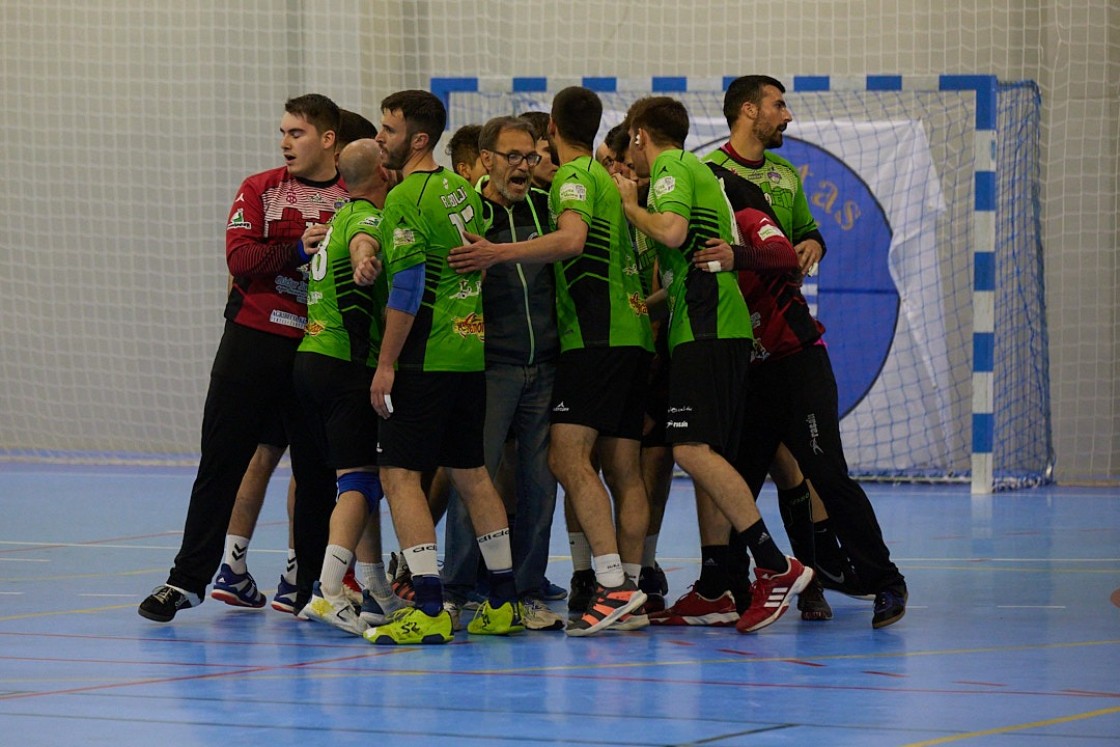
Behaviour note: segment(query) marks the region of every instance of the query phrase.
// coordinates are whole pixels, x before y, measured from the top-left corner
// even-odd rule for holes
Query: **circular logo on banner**
[[[890,275],[888,262],[892,230],[884,210],[864,180],[837,156],[819,146],[787,135],[778,153],[799,170],[809,206],[828,247],[826,256],[815,277],[805,279],[802,290],[815,315],[826,327],[825,337],[838,388],[838,409],[841,418],[854,409],[866,395],[878,377],[888,356],[895,334],[900,304],[898,291]],[[694,149],[701,157],[726,141],[720,140]]]

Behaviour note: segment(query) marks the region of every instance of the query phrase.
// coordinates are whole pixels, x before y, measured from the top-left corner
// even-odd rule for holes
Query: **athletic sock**
[[[695,592],[708,599],[715,599],[730,589],[730,580],[728,572],[729,549],[727,545],[709,545],[701,547],[701,565],[700,576],[694,587]]]
[[[332,544],[327,546],[320,576],[320,587],[324,596],[339,597],[343,592],[343,579],[353,558],[353,552],[341,546]]]
[[[512,569],[513,563],[509,527],[503,528],[477,538],[480,553],[488,571],[489,588],[488,594],[491,607],[497,607],[516,598],[516,584]]]
[[[815,564],[814,541],[811,500],[808,484],[804,479],[799,485],[792,488],[777,490],[778,502],[783,522],[794,556],[811,568]]]
[[[625,581],[625,574],[620,556],[615,553],[594,557],[594,566],[596,570],[596,579],[599,585],[608,588],[615,588],[622,585]]]
[[[242,536],[227,534],[225,538],[225,549],[223,562],[230,567],[234,574],[241,575],[247,573],[247,552],[250,539]]]
[[[654,567],[656,563],[656,551],[659,535],[655,533],[646,536],[643,544],[642,567]]]
[[[749,549],[757,567],[769,571],[775,571],[784,572],[788,567],[788,563],[783,553],[777,548],[761,517],[758,521],[739,533]]]
[[[627,580],[633,581],[636,586],[640,577],[642,565],[638,564],[628,563],[622,563],[624,574]]]
[[[282,576],[287,583],[293,586],[297,585],[297,577],[298,563],[294,549],[289,547],[285,570]]]
[[[590,570],[592,567],[592,561],[591,548],[585,534],[581,532],[568,532],[573,569],[576,572]]]

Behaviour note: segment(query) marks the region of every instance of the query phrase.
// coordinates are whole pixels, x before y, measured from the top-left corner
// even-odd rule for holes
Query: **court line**
[[[1120,713],[1120,706],[1117,706],[1083,713],[1003,727],[998,727],[986,730],[970,732],[918,742],[910,743],[903,747],[927,747],[981,737],[997,735],[1067,723]]]

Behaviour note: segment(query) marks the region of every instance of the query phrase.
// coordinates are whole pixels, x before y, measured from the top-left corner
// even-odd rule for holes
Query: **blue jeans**
[[[519,595],[537,596],[544,580],[549,556],[551,530],[557,495],[557,483],[548,466],[550,402],[555,373],[555,362],[527,366],[488,363],[486,371],[486,417],[484,427],[484,447],[486,468],[493,479],[500,463],[507,437],[511,436],[517,440],[516,497],[516,517],[511,532],[511,538],[516,584]],[[481,558],[476,535],[461,496],[452,489],[446,516],[445,539],[445,560],[442,573],[445,588],[452,597],[461,599],[476,588]]]

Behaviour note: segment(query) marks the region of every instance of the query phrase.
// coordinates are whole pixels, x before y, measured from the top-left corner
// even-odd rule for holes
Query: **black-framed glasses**
[[[541,159],[541,155],[535,152],[527,154],[523,154],[518,152],[508,152],[490,151],[495,154],[504,157],[510,165],[515,167],[525,161],[530,168],[534,167],[540,163]]]

